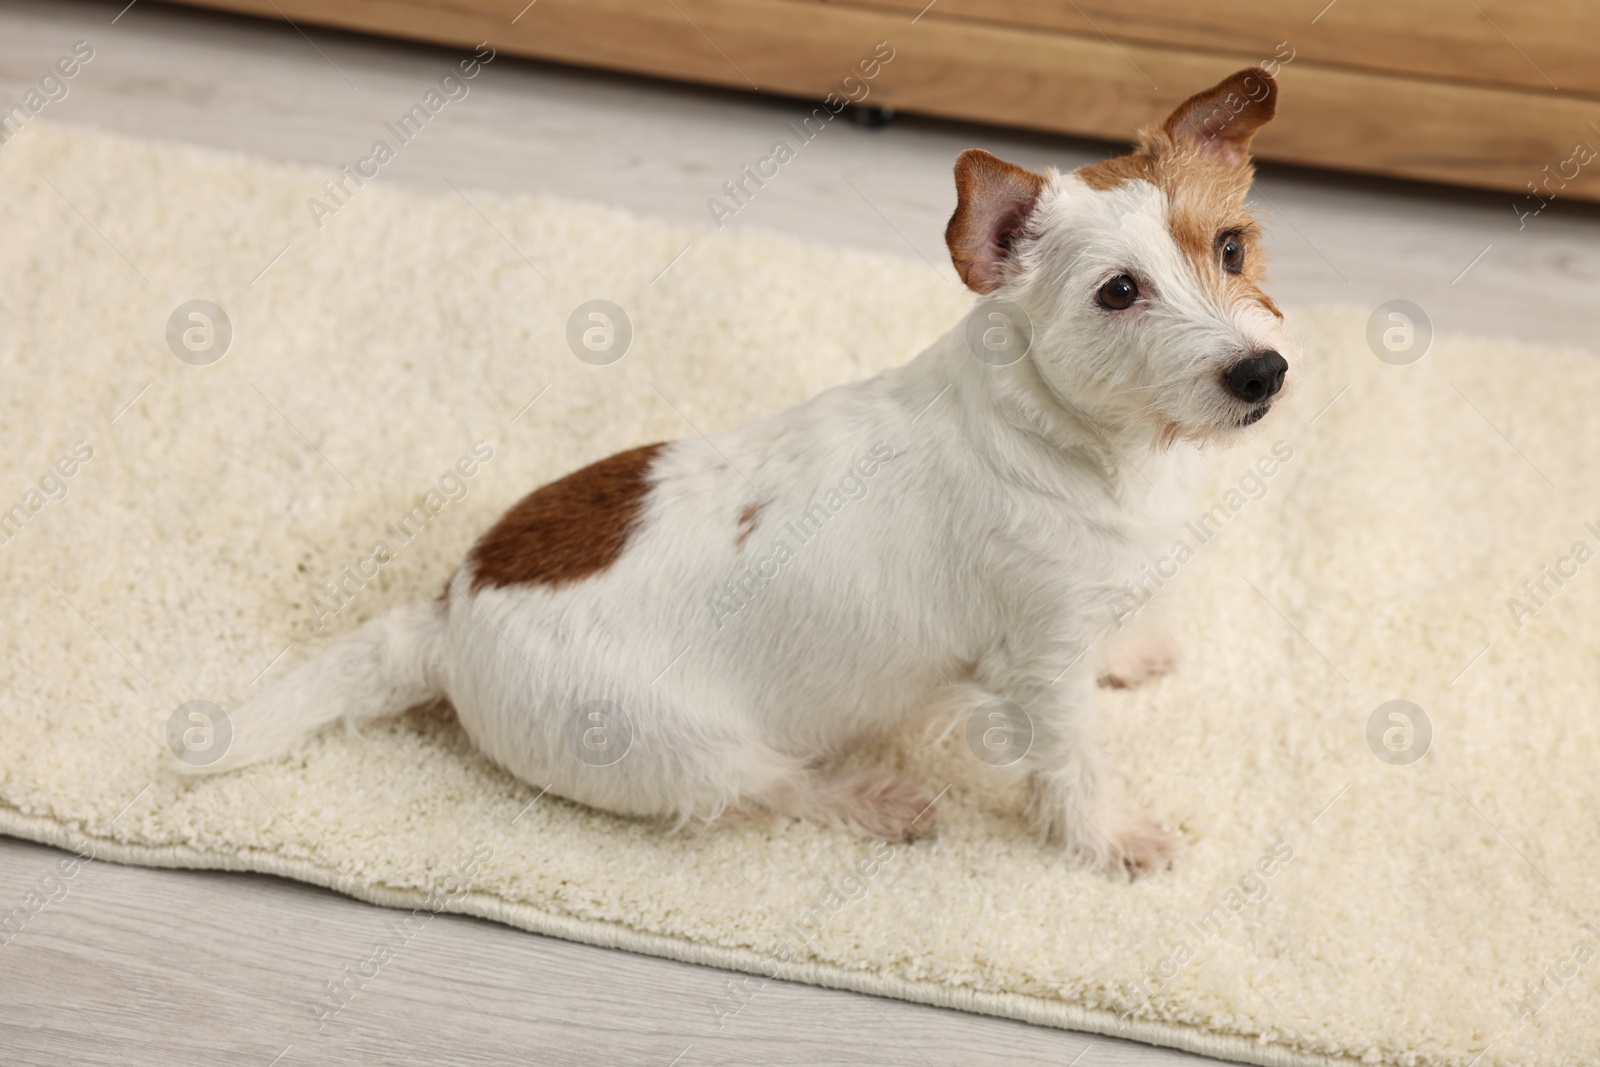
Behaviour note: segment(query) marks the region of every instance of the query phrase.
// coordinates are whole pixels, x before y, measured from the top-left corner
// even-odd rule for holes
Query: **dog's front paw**
[[[1155,820],[1140,812],[1124,812],[1119,815],[1113,827],[1109,829],[1111,848],[1108,855],[1103,858],[1104,868],[1110,873],[1119,873],[1131,878],[1169,868],[1179,848],[1179,839],[1161,827]]]
[[[1178,658],[1177,646],[1170,636],[1163,631],[1152,627],[1140,627],[1131,631],[1114,634],[1107,638],[1101,650],[1101,662],[1097,680],[1102,687],[1122,689],[1133,688],[1171,672],[1175,668]]]
[[[1179,839],[1143,813],[1117,810],[1103,815],[1092,826],[1068,839],[1069,848],[1089,866],[1106,874],[1131,879],[1168,868],[1179,847]]]
[[[1091,868],[1104,873],[1131,878],[1167,868],[1179,849],[1180,840],[1148,816],[1106,801],[1075,801],[1048,779],[1036,778],[1032,783],[1028,812],[1031,825],[1046,842],[1061,844]]]

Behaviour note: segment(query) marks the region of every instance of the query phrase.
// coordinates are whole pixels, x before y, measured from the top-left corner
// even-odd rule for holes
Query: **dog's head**
[[[1027,356],[1055,401],[1104,427],[1147,427],[1160,442],[1222,438],[1265,417],[1289,373],[1279,310],[1259,287],[1264,275],[1258,224],[1242,204],[1254,177],[1248,149],[1255,131],[1275,114],[1276,84],[1267,72],[1251,67],[1184,101],[1161,126],[1141,130],[1134,152],[1070,172],[1037,174],[976,149],[962,153],[955,166],[958,206],[945,234],[952,258],[964,282],[976,292],[1018,304],[1032,320],[1033,344]]]

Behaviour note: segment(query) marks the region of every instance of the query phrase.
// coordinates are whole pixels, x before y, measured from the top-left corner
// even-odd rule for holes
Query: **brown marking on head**
[[[1246,68],[1182,102],[1160,127],[1140,129],[1132,153],[1076,169],[1074,173],[1097,191],[1110,190],[1130,181],[1143,180],[1165,192],[1169,206],[1168,226],[1176,243],[1193,265],[1203,282],[1225,300],[1256,302],[1281,319],[1281,312],[1259,287],[1266,276],[1259,247],[1260,225],[1242,204],[1255,176],[1248,149],[1257,130],[1275,115],[1277,88],[1272,76],[1260,68]],[[1228,235],[1236,235],[1244,247],[1244,264],[1237,274],[1223,269],[1219,243]]]
[[[738,530],[735,540],[736,547],[742,549],[755,529],[763,504],[759,502],[751,502],[745,506],[739,516],[738,523]]]
[[[639,521],[650,483],[650,467],[664,444],[655,443],[612,455],[533,491],[516,504],[475,544],[466,561],[472,570],[472,590],[526,583],[558,587],[585,579],[610,567],[620,556]]]
[[[944,233],[953,263],[964,283],[975,292],[988,293],[1001,286],[1014,242],[1026,232],[1027,221],[1047,180],[1044,176],[1002,160],[985,151],[972,148],[958,155],[954,170],[958,204]]]

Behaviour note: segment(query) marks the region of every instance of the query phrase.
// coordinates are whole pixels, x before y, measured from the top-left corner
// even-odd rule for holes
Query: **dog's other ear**
[[[999,287],[1015,241],[1029,218],[1047,179],[1041,175],[1002,160],[983,150],[969,149],[956,158],[954,173],[959,203],[947,226],[945,237],[952,261],[964,283],[975,292],[988,293]]]
[[[1258,128],[1272,119],[1275,113],[1277,89],[1275,79],[1262,68],[1252,67],[1234,73],[1214,86],[1192,96],[1177,107],[1162,127],[1174,142],[1229,165],[1242,167],[1249,162],[1249,146]]]

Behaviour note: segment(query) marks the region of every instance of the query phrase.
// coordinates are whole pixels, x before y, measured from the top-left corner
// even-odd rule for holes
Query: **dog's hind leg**
[[[785,781],[774,783],[764,794],[748,798],[755,806],[778,814],[808,819],[838,826],[862,835],[895,842],[916,840],[933,828],[936,812],[933,797],[911,782],[882,771],[851,774],[831,774],[825,770],[808,769]]]

